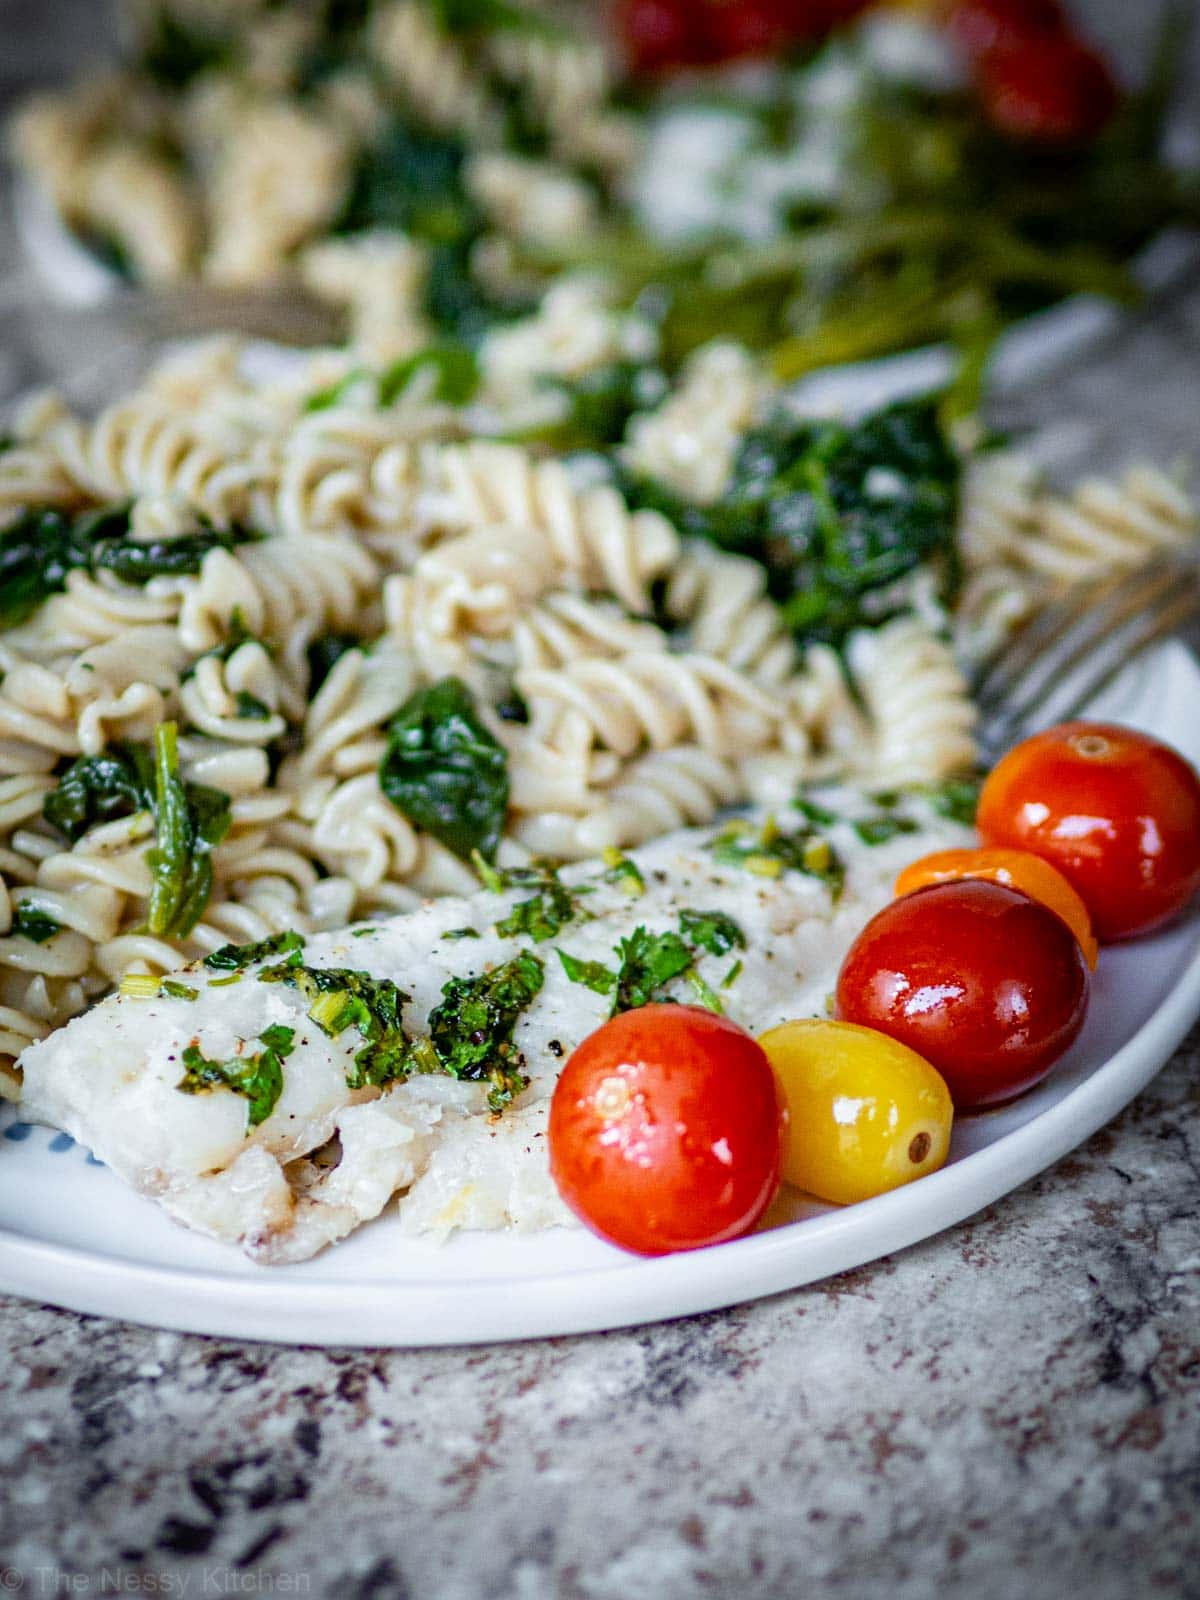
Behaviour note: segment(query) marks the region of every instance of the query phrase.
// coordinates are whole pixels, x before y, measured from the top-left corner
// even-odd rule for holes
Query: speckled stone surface
[[[966,1224],[909,1251],[823,1284],[743,1308],[636,1331],[467,1351],[385,1352],[291,1350],[146,1331],[0,1298],[5,1359],[0,1364],[0,1596],[297,1594],[346,1600],[783,1600],[924,1600],[933,1595],[988,1600],[1124,1600],[1135,1595],[1200,1600],[1200,1031],[1133,1107],[1069,1159]],[[1034,415],[1082,414],[1097,425],[1105,452],[1122,440],[1164,451],[1194,444],[1200,297],[1142,324],[1119,354],[1101,352],[1034,397]],[[99,38],[99,0],[0,0],[0,99]],[[1150,7],[1112,0],[1086,8],[1111,35],[1142,24]],[[11,270],[7,239],[0,234],[0,269]]]
[[[3,1558],[23,1593],[253,1593],[451,1600],[675,1600],[705,1596],[1007,1600],[1200,1596],[1200,1032],[1126,1115],[1049,1173],[943,1237],[822,1285],[726,1312],[636,1331],[457,1352],[327,1352],[279,1349],[146,1331],[10,1302],[3,1304]]]

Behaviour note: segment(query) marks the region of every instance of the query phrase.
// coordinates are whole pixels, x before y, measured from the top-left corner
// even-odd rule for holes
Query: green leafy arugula
[[[12,627],[27,619],[46,599],[64,589],[70,571],[109,571],[123,582],[140,585],[157,576],[195,575],[207,553],[214,548],[231,549],[261,536],[238,524],[222,530],[204,521],[198,530],[173,539],[137,540],[130,536],[128,503],[107,506],[73,517],[56,508],[31,507],[0,534],[0,626]]]
[[[442,1070],[458,1080],[489,1082],[488,1105],[497,1113],[528,1085],[528,1077],[522,1072],[523,1058],[513,1042],[513,1031],[520,1014],[540,992],[544,979],[543,961],[531,953],[524,951],[501,966],[473,978],[451,978],[442,989],[442,1001],[429,1016],[429,1036]]]
[[[206,1058],[195,1043],[186,1047],[181,1055],[186,1073],[176,1086],[183,1093],[200,1095],[222,1087],[244,1097],[248,1102],[247,1131],[267,1120],[281,1096],[284,1084],[283,1064],[294,1048],[294,1029],[281,1025],[272,1025],[259,1036],[263,1049],[250,1054],[222,1060]]]
[[[482,723],[471,693],[460,680],[450,677],[415,693],[399,710],[387,729],[387,750],[379,767],[379,782],[384,794],[403,814],[465,860],[475,852],[489,861],[494,858],[508,805],[509,787],[507,753]]]

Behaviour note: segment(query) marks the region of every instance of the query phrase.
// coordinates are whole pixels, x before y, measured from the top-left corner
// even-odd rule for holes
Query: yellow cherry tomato
[[[948,1154],[953,1116],[952,1100],[943,1078],[923,1057],[904,1045],[872,1029],[839,1021],[816,1019],[789,1022],[767,1031],[758,1039],[775,1072],[791,1116],[781,1174],[787,1183],[825,1200],[843,1204],[865,1200],[939,1169]]]
[[[1022,892],[1055,912],[1075,936],[1091,969],[1097,965],[1098,947],[1086,904],[1062,873],[1052,864],[1031,852],[1005,847],[983,847],[968,849],[949,849],[927,855],[904,869],[896,880],[895,894],[901,897],[931,884],[972,878],[995,882]]]

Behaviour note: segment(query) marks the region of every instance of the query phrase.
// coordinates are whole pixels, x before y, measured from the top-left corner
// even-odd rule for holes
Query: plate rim
[[[237,1275],[212,1270],[143,1265],[69,1245],[38,1241],[0,1227],[0,1278],[6,1291],[27,1299],[147,1327],[288,1346],[362,1348],[449,1347],[601,1332],[716,1310],[795,1289],[909,1247],[953,1227],[1043,1172],[1098,1131],[1153,1080],[1200,1016],[1200,939],[1170,992],[1131,1038],[1062,1099],[996,1142],[915,1183],[866,1201],[718,1246],[656,1258],[624,1258],[576,1272],[550,1272],[517,1281],[501,1278],[406,1282],[389,1295],[386,1278],[307,1280],[291,1278],[287,1267],[254,1267]],[[447,1299],[463,1289],[472,1296],[473,1326],[466,1331],[447,1310]],[[600,1296],[579,1294],[582,1283],[604,1286]]]

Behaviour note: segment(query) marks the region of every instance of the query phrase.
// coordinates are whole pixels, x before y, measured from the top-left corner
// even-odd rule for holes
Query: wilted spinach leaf
[[[145,745],[115,744],[100,755],[76,758],[60,777],[57,788],[48,794],[43,803],[43,815],[48,822],[74,843],[93,826],[141,811],[153,811],[155,788],[153,759]]]
[[[398,712],[388,727],[388,748],[379,768],[380,788],[397,809],[465,860],[476,850],[488,861],[494,857],[507,809],[509,786],[506,752],[482,724],[469,689],[457,678],[448,678],[414,694]]]
[[[947,588],[955,579],[955,542],[960,466],[943,430],[934,399],[901,401],[854,424],[799,419],[783,412],[745,436],[726,493],[712,506],[693,505],[657,483],[625,480],[629,503],[661,510],[686,533],[752,556],[767,568],[771,590],[798,639],[839,643],[854,626],[878,624],[887,611],[879,594],[930,560],[940,560]]]
[[[124,582],[142,585],[154,577],[197,574],[205,555],[214,547],[231,548],[260,536],[240,525],[220,530],[205,522],[197,531],[174,539],[136,540],[129,536],[129,504],[107,506],[73,517],[55,508],[30,508],[0,534],[0,626],[11,627],[27,618],[43,601],[64,588],[71,570],[108,570]]]
[[[13,914],[10,930],[10,936],[21,936],[37,944],[45,943],[61,930],[62,925],[54,918],[27,901],[21,901],[16,907]]]
[[[225,836],[231,823],[231,804],[228,794],[208,786],[184,782],[179,771],[175,723],[164,723],[155,728],[155,795],[153,808],[156,828],[156,844],[145,856],[153,874],[147,921],[149,932],[161,936],[185,936],[195,925],[206,907],[212,887],[211,852]]]

